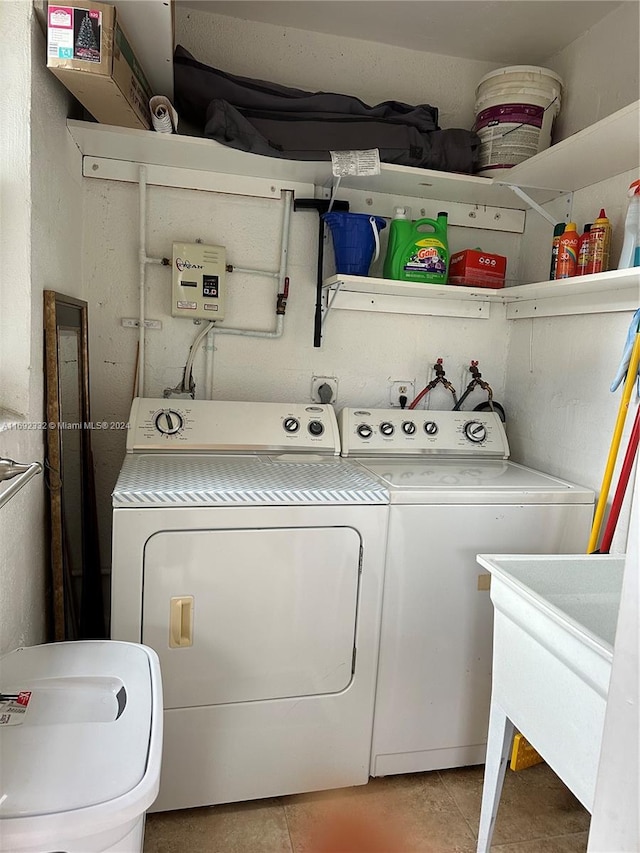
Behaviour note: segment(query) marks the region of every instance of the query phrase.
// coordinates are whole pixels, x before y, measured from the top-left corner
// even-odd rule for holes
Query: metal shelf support
[[[540,205],[536,202],[519,186],[510,184],[502,184],[508,187],[511,191],[527,204],[530,208],[536,211],[537,213],[554,226],[559,222]]]

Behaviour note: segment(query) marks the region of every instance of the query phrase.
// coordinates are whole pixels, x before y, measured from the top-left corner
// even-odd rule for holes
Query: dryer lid
[[[380,504],[389,502],[387,489],[360,466],[344,460],[329,458],[311,461],[305,456],[237,456],[149,454],[131,454],[126,457],[113,494],[113,507],[246,505],[343,504]]]
[[[2,756],[2,800],[0,806],[0,835],[4,819],[33,817],[77,810],[115,800],[136,788],[148,772],[153,728],[161,723],[162,709],[158,699],[159,669],[154,653],[140,645],[109,641],[76,641],[18,649],[0,658],[0,687],[5,698],[0,713],[0,752]]]

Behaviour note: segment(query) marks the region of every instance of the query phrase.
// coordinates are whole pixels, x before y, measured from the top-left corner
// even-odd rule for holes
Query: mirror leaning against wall
[[[49,500],[50,538],[50,595],[54,640],[103,638],[105,632],[91,443],[88,354],[88,314],[86,302],[51,291],[44,291],[45,374],[46,446],[46,472]]]

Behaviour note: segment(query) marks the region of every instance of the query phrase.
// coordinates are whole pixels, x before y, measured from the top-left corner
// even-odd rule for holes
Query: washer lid
[[[153,714],[161,714],[161,708],[153,708],[152,671],[150,657],[145,648],[134,644],[105,641],[77,641],[18,649],[0,658],[0,688],[5,699],[0,705],[0,752],[2,759],[0,819],[24,818],[70,811],[110,801],[127,793],[138,785],[146,773]]]
[[[594,495],[592,491],[509,461],[480,459],[447,460],[421,457],[417,459],[402,459],[394,458],[361,460],[360,464],[380,479],[390,490],[390,502],[404,504],[419,503],[593,503]]]

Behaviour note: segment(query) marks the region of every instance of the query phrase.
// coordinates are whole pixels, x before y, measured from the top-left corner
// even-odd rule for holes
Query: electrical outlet
[[[390,386],[390,395],[389,399],[390,407],[399,409],[400,405],[399,399],[401,395],[407,398],[407,406],[411,403],[415,396],[415,386],[413,381],[403,380],[398,381],[393,381]]]
[[[311,393],[311,401],[318,403],[322,403],[319,391],[320,387],[324,385],[328,385],[332,393],[331,399],[328,401],[332,404],[336,403],[338,391],[338,379],[334,377],[330,377],[312,376]]]

